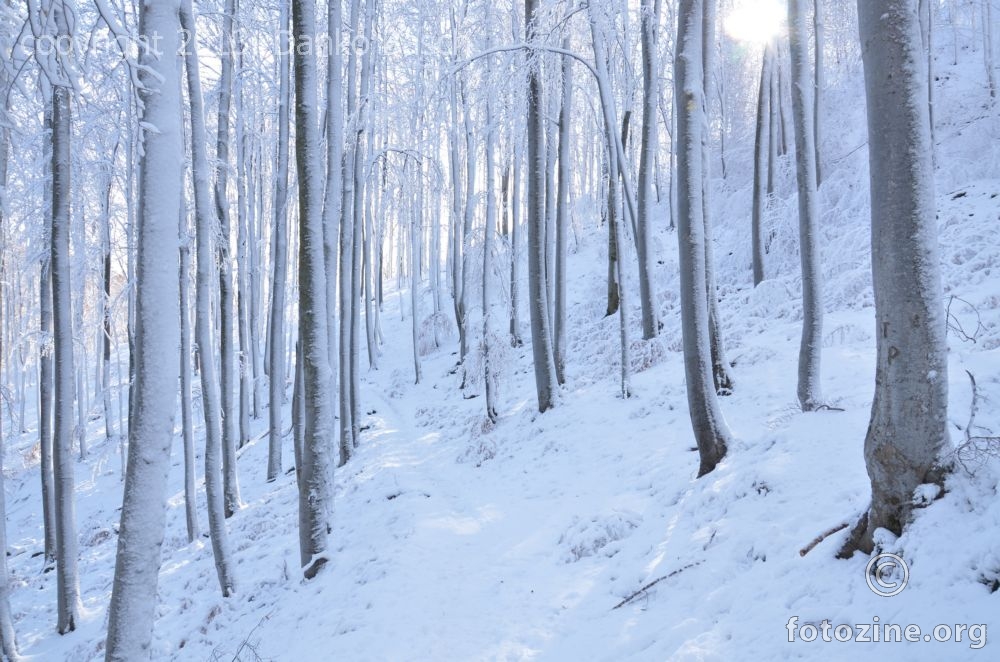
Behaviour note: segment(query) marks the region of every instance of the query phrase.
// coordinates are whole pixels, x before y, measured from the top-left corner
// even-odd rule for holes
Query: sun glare
[[[726,33],[732,38],[739,41],[758,44],[765,44],[774,38],[784,29],[786,14],[783,4],[777,0],[738,0],[733,8],[725,17],[724,26]]]

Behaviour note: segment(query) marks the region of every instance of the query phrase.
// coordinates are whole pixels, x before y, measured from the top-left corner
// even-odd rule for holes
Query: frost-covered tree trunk
[[[825,42],[825,23],[822,8],[822,0],[813,0],[814,54],[814,81],[813,122],[816,183],[817,190],[821,185],[823,176],[821,153],[823,130],[823,114],[822,93],[825,86],[824,56]]]
[[[680,0],[674,79],[677,114],[678,192],[677,232],[679,247],[679,262],[682,339],[689,409],[700,458],[699,477],[711,472],[725,455],[730,444],[730,432],[722,415],[713,381],[713,370],[709,336],[709,311],[706,286],[705,241],[702,195],[703,191],[702,159],[704,154],[702,139],[705,112],[703,71],[702,67],[703,13],[702,0]]]
[[[464,110],[463,114],[466,152],[465,199],[462,228],[463,245],[462,250],[462,303],[465,345],[460,352],[460,359],[462,363],[463,377],[461,386],[463,390],[470,381],[466,361],[469,331],[467,327],[467,319],[471,305],[470,299],[472,287],[469,281],[473,266],[471,245],[476,206],[476,162],[478,143],[475,138],[473,124],[471,116],[472,112],[471,104],[468,103],[463,85],[460,89],[459,99]]]
[[[51,268],[53,317],[54,386],[53,465],[55,492],[55,520],[57,572],[58,632],[62,634],[75,630],[79,614],[78,544],[76,531],[74,470],[75,460],[72,454],[74,427],[75,380],[70,241],[71,229],[71,137],[72,133],[71,92],[69,80],[53,81],[52,94],[52,151]],[[63,4],[54,2],[51,7],[54,24],[60,38],[69,38],[69,17]]]
[[[994,63],[993,42],[993,33],[994,27],[992,14],[993,10],[992,4],[996,0],[982,0],[983,22],[983,45],[984,61],[987,77],[987,81],[990,97],[995,99],[997,96],[997,89],[996,72]]]
[[[205,487],[210,536],[217,573],[223,597],[229,597],[236,589],[225,522],[224,489],[221,471],[222,437],[222,415],[215,355],[216,336],[212,327],[212,281],[218,277],[214,262],[215,251],[213,233],[218,221],[214,214],[207,147],[208,137],[201,86],[196,23],[191,0],[181,0],[181,24],[189,38],[184,52],[191,125],[191,163],[194,194],[197,255],[196,272],[196,318],[195,331],[201,378],[202,407],[205,425]]]
[[[932,158],[935,166],[937,162],[936,149],[934,101],[935,97],[934,90],[935,77],[934,70],[934,51],[935,47],[934,36],[934,19],[936,2],[929,0],[920,0],[919,9],[921,20],[921,29],[924,50],[926,54],[927,70],[927,87],[928,95],[927,99],[932,149],[933,147]]]
[[[765,261],[764,238],[762,234],[762,226],[765,208],[768,198],[767,185],[768,151],[767,144],[769,137],[771,111],[770,106],[770,82],[772,75],[773,48],[769,43],[765,48],[762,58],[761,75],[758,99],[755,137],[752,224],[751,230],[752,242],[753,281],[756,288],[765,278]]]
[[[709,336],[715,388],[719,394],[729,394],[734,386],[729,364],[726,358],[721,326],[714,263],[712,192],[710,175],[711,165],[710,134],[710,102],[713,79],[716,46],[715,31],[717,0],[704,0],[703,4],[702,69],[703,95],[705,111],[703,117],[705,125],[702,129],[703,156],[701,165],[703,182],[702,201],[702,213],[704,229],[705,271],[708,307]]]
[[[327,563],[332,469],[332,441],[334,434],[334,405],[328,349],[325,263],[323,249],[323,220],[322,215],[323,173],[320,158],[319,110],[317,96],[318,77],[314,51],[297,48],[295,53],[296,127],[296,163],[298,176],[299,210],[299,304],[301,348],[298,358],[302,365],[304,385],[303,393],[304,425],[301,463],[296,467],[300,477],[299,503],[300,557],[305,577],[311,579]],[[315,0],[300,0],[293,4],[292,18],[294,43],[315,43]]]
[[[916,3],[911,0],[858,0],[858,11],[867,98],[872,224],[872,258],[876,324],[876,385],[871,417],[865,441],[865,458],[872,489],[870,509],[857,525],[841,554],[860,549],[868,554],[874,547],[873,534],[880,527],[899,535],[911,516],[914,490],[923,483],[941,480],[936,467],[947,444],[947,367],[946,328],[939,271],[931,142],[927,104],[926,62],[922,52]]]
[[[806,0],[788,0],[788,15],[791,70],[792,107],[795,130],[799,223],[799,248],[802,278],[803,323],[799,355],[797,393],[800,405],[805,412],[813,410],[821,405],[820,370],[822,343],[823,310],[818,240],[818,215],[815,137],[813,133],[813,85],[809,70],[808,35],[806,25]]]
[[[136,271],[136,397],[131,424],[130,450],[127,464],[114,579],[109,612],[106,660],[132,661],[149,658],[156,605],[156,591],[165,525],[167,480],[169,474],[179,368],[179,333],[178,224],[183,176],[183,136],[177,51],[179,44],[179,0],[143,3],[140,21],[145,36],[159,36],[160,54],[147,49],[140,56],[143,110],[142,115],[142,159]]]
[[[565,369],[567,310],[567,292],[566,269],[569,228],[569,193],[571,185],[571,151],[572,135],[571,128],[573,87],[574,83],[571,58],[562,57],[562,98],[559,116],[558,158],[559,164],[557,183],[558,189],[558,199],[556,205],[556,239],[554,284],[555,304],[554,331],[554,351],[556,375],[559,384],[564,384],[566,380]],[[563,50],[570,50],[570,41],[568,37],[563,42]]]
[[[658,148],[656,109],[658,96],[657,33],[660,10],[660,0],[643,0],[641,12],[643,91],[642,125],[637,202],[638,210],[636,245],[639,264],[639,280],[643,335],[644,339],[649,340],[657,335],[659,323],[656,312],[652,273],[651,206],[656,168],[655,154]]]
[[[182,416],[185,510],[188,542],[192,542],[199,536],[195,466],[194,425],[192,406],[192,371],[191,367],[192,345],[190,315],[190,298],[189,294],[191,261],[191,238],[188,230],[186,210],[180,209],[179,251],[180,257],[179,276],[180,366],[180,403]]]
[[[41,259],[39,283],[39,329],[41,337],[38,360],[39,372],[39,414],[38,421],[40,456],[40,471],[44,541],[44,564],[49,568],[56,559],[55,494],[53,463],[54,442],[52,425],[54,404],[53,363],[51,340],[53,312],[52,307],[52,277],[50,255],[46,254]],[[51,208],[51,175],[46,180],[46,207]],[[43,239],[47,245],[51,243],[51,229],[47,224],[43,231]],[[46,110],[44,125],[51,132],[51,111]],[[51,154],[49,156],[47,168],[51,165]]]
[[[4,553],[0,554],[0,652],[5,660],[20,660],[17,646],[9,597],[10,590],[7,562],[5,491],[3,468],[3,461],[4,445],[2,435],[2,425],[0,425],[0,548]]]
[[[2,419],[0,421],[0,656],[8,660],[15,660],[19,659],[9,597],[9,577],[7,563],[5,488],[3,461],[5,450]],[[11,369],[4,350],[5,322],[9,317],[4,310],[10,300],[10,293],[6,275],[6,260],[3,254],[6,249],[6,212],[8,201],[7,195],[10,130],[3,126],[0,130],[0,364],[0,378]],[[9,82],[9,76],[5,68],[0,67],[0,89],[5,89]],[[9,98],[0,108],[0,117],[4,117],[10,109]]]
[[[5,487],[3,460],[5,449],[2,421],[0,424],[0,657],[11,661],[19,659],[9,596],[10,591],[7,558]],[[0,191],[5,191],[7,183],[7,143],[8,137],[6,129],[0,129]],[[3,350],[4,326],[4,308],[8,295],[6,282],[0,282],[0,361],[4,361],[5,355]],[[6,195],[0,202],[0,225],[4,219],[4,209],[6,202]],[[0,71],[0,84],[6,83],[5,74]],[[0,245],[7,237],[0,236]]]
[[[217,245],[219,281],[218,299],[220,335],[220,357],[222,416],[222,456],[225,515],[229,518],[241,507],[236,454],[236,423],[239,416],[235,382],[237,366],[234,342],[235,321],[233,317],[234,293],[230,241],[231,229],[228,189],[230,121],[233,81],[232,73],[233,67],[235,0],[226,0],[222,18],[222,51],[219,58],[221,65],[216,152],[215,200],[219,237]]]
[[[527,109],[527,159],[528,163],[527,186],[527,215],[529,263],[529,288],[532,347],[538,407],[540,412],[544,412],[554,405],[556,378],[547,298],[548,288],[545,279],[545,215],[544,192],[546,163],[544,145],[544,125],[542,87],[537,60],[531,64],[528,72]],[[529,57],[534,54],[533,44],[538,37],[536,10],[539,0],[525,0],[526,40],[529,45]]]
[[[272,238],[272,292],[269,329],[270,333],[268,348],[270,369],[269,376],[269,436],[267,482],[276,480],[282,469],[282,413],[285,391],[284,353],[285,349],[285,301],[287,274],[287,223],[289,147],[290,55],[288,33],[290,0],[282,0],[280,6],[278,132]],[[340,190],[340,176],[333,178],[334,186],[328,189],[328,196]],[[325,219],[325,237],[333,234],[329,217]],[[335,264],[335,256],[332,262],[327,255],[327,265]],[[339,8],[339,3],[335,0],[329,6]],[[341,162],[338,158],[332,162],[339,168]],[[324,248],[329,251],[329,241]],[[330,326],[335,327],[331,319]]]
[[[354,127],[349,132],[345,128],[345,136],[342,175],[342,190],[339,241],[339,297],[338,304],[340,323],[338,343],[339,391],[339,446],[340,452],[339,465],[345,465],[352,455],[355,444],[354,434],[355,426],[351,386],[353,382],[351,354],[353,321],[352,316],[356,308],[353,299],[358,287],[355,282],[353,264],[354,244],[361,239],[355,235],[353,212],[356,155],[358,146]],[[346,122],[350,128],[357,120],[357,48],[350,48],[347,67],[346,108]],[[350,0],[350,34],[358,35],[360,0]]]

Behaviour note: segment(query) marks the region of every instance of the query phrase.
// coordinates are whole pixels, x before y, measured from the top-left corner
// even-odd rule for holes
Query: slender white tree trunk
[[[237,468],[236,447],[237,421],[239,417],[235,382],[237,367],[236,348],[234,344],[235,321],[233,317],[234,300],[231,249],[231,228],[228,189],[230,122],[233,79],[232,74],[233,67],[235,0],[226,0],[222,16],[222,51],[220,55],[221,66],[216,155],[215,201],[220,236],[216,246],[218,254],[219,288],[220,361],[222,412],[222,456],[225,515],[230,518],[241,507]]]
[[[195,331],[201,378],[202,407],[205,425],[205,487],[210,534],[216,569],[223,597],[229,597],[236,589],[225,522],[224,489],[221,471],[222,441],[222,414],[214,347],[217,339],[212,327],[212,281],[217,278],[213,232],[218,222],[213,209],[207,146],[208,137],[201,86],[196,23],[191,0],[181,0],[181,26],[189,37],[185,51],[185,67],[190,105],[192,172],[195,206],[197,256],[196,271],[196,318]]]
[[[573,87],[574,83],[571,59],[567,57],[562,57],[562,99],[559,116],[559,148],[558,157],[559,165],[557,181],[558,197],[556,205],[556,240],[554,284],[555,302],[555,311],[554,324],[555,330],[554,347],[556,375],[559,384],[565,384],[567,305],[567,253],[570,218],[571,157],[572,132],[571,128]],[[569,51],[571,42],[568,37],[563,40],[563,48]]]
[[[762,232],[763,217],[769,196],[767,191],[768,145],[771,113],[770,102],[770,82],[772,75],[773,47],[769,44],[765,48],[762,58],[761,77],[758,97],[754,157],[753,201],[752,218],[752,244],[753,278],[755,287],[765,279],[765,261],[764,238]]]
[[[192,406],[192,344],[190,314],[190,298],[189,294],[191,261],[191,239],[187,225],[187,216],[185,210],[180,209],[180,238],[179,296],[180,308],[179,312],[180,330],[180,402],[182,415],[185,509],[188,541],[193,542],[199,535],[197,508],[195,464],[194,425]]]
[[[268,348],[270,369],[269,374],[269,437],[267,482],[276,480],[282,469],[282,410],[285,399],[285,375],[284,364],[285,342],[285,301],[287,277],[287,267],[289,135],[290,63],[288,30],[289,22],[290,0],[282,0],[280,5],[278,135],[272,238],[272,292],[270,315],[270,332]],[[327,268],[336,261],[330,259],[328,237],[333,234],[330,226],[331,222],[329,214],[324,221],[326,261]],[[340,177],[335,177],[333,187],[328,188],[328,196],[340,190]],[[331,8],[339,8],[339,3],[335,0],[329,3]],[[332,152],[335,137],[329,137]],[[340,158],[332,162],[339,168]],[[328,284],[328,303],[330,289]],[[330,326],[335,327],[331,319]]]
[[[656,109],[658,96],[657,33],[660,10],[660,0],[643,0],[641,8],[643,87],[642,128],[637,202],[638,210],[636,245],[639,264],[639,292],[642,314],[643,338],[649,340],[657,335],[659,324],[656,311],[654,286],[652,280],[651,204],[656,168],[655,155],[658,149]]]
[[[789,0],[788,9],[793,116],[795,129],[799,214],[799,247],[802,276],[803,324],[799,356],[797,395],[803,411],[812,411],[822,404],[820,381],[823,309],[818,240],[818,213],[815,141],[813,131],[812,95],[813,85],[809,70],[808,37],[806,26],[805,0]]]

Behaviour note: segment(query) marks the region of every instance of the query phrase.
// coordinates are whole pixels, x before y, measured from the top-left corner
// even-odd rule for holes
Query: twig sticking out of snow
[[[803,557],[824,540],[828,537],[848,527],[849,523],[847,522],[843,522],[825,531],[817,536],[808,544],[799,551],[800,557]]]
[[[649,582],[638,590],[628,596],[611,609],[615,610],[629,603],[663,580],[676,576],[686,570],[701,564],[704,561],[697,561],[680,568]]]

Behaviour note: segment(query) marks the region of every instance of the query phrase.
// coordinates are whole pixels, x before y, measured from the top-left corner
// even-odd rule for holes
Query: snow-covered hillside
[[[633,398],[619,397],[618,319],[605,317],[605,237],[581,235],[570,260],[567,384],[554,411],[537,414],[530,347],[504,348],[498,423],[488,424],[479,386],[460,391],[454,333],[424,355],[424,381],[413,384],[408,292],[388,292],[382,322],[389,349],[363,381],[364,432],[357,456],[337,473],[331,561],[314,581],[303,582],[299,568],[297,490],[292,471],[267,484],[266,420],[254,421],[255,440],[238,457],[244,508],[228,520],[238,594],[220,597],[209,539],[186,543],[180,441],[176,449],[153,646],[154,660],[780,660],[802,659],[993,660],[1000,635],[1000,448],[965,447],[942,495],[931,494],[904,535],[883,545],[909,565],[908,585],[894,598],[876,595],[865,580],[868,557],[833,558],[847,533],[836,532],[802,555],[814,538],[855,519],[868,504],[869,488],[862,451],[874,385],[874,324],[868,241],[867,155],[858,71],[831,94],[830,163],[820,197],[825,306],[822,386],[831,409],[803,414],[795,401],[795,374],[801,322],[793,174],[787,166],[769,224],[776,234],[765,282],[753,289],[750,268],[750,192],[748,172],[716,181],[716,254],[725,336],[737,386],[721,405],[738,441],[716,471],[701,479],[689,421],[680,349],[676,237],[661,219],[655,230],[657,292],[664,331],[656,341],[633,340]],[[965,442],[973,401],[970,372],[979,392],[972,436],[1000,435],[1000,113],[985,94],[973,52],[956,67],[942,59],[938,85],[938,218],[949,333],[950,430],[955,445]],[[55,573],[43,574],[35,433],[7,439],[6,476],[11,599],[21,651],[33,660],[102,660],[121,501],[121,459],[95,423],[89,459],[76,464],[83,619],[75,633],[55,635]],[[931,637],[936,625],[968,625],[962,641],[901,643],[789,642],[789,625],[821,627],[842,624],[912,624]],[[631,329],[639,328],[638,305],[630,313]],[[295,464],[289,444],[283,466]]]

